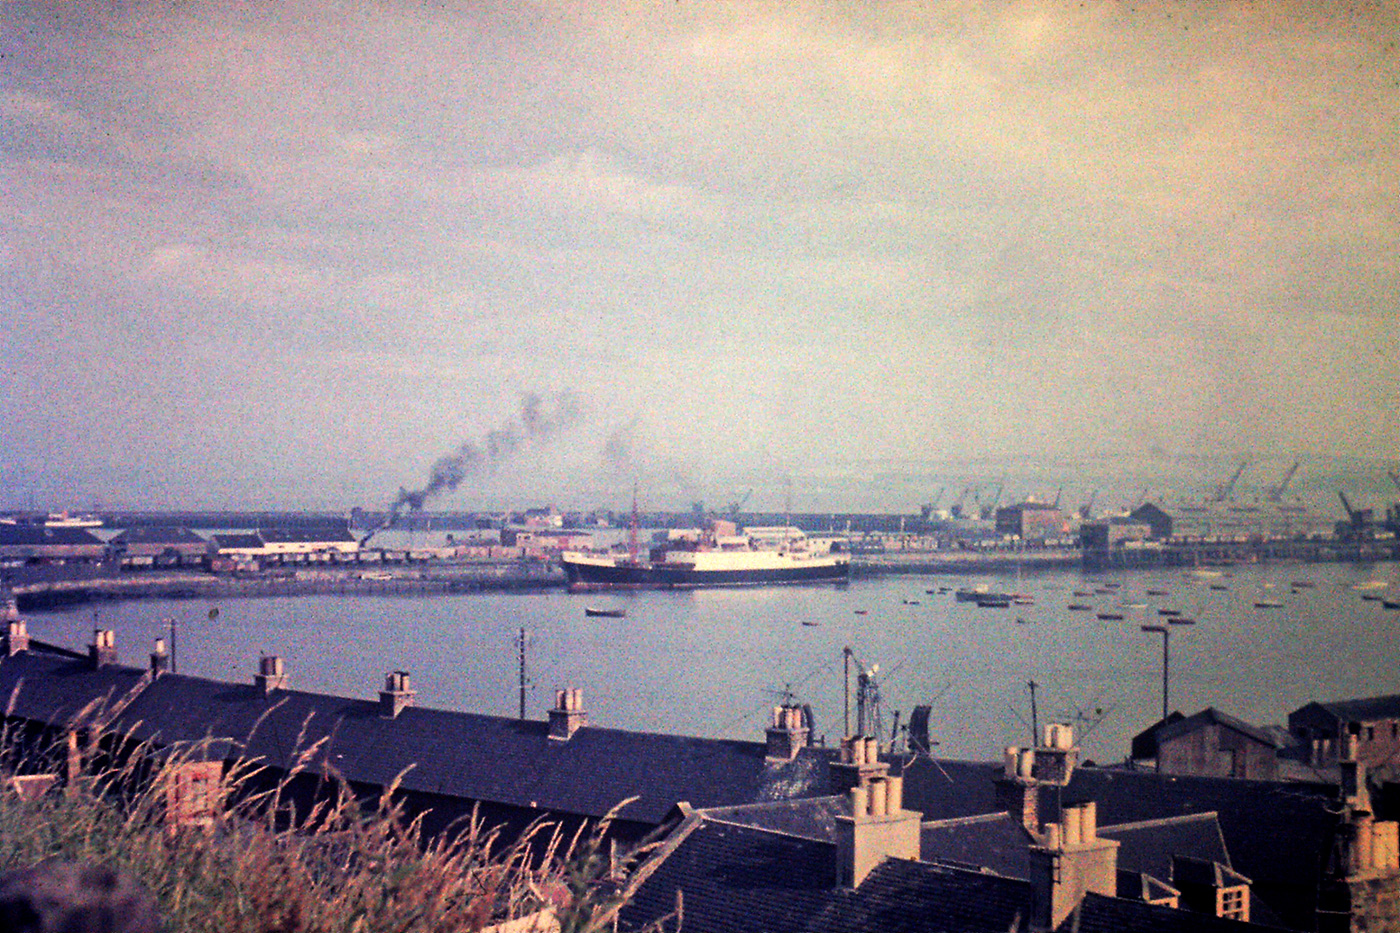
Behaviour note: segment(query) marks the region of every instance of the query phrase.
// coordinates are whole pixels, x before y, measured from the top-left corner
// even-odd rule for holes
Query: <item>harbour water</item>
[[[519,708],[517,634],[525,628],[529,716],[542,718],[557,686],[580,686],[593,725],[730,738],[761,739],[769,708],[787,688],[815,709],[818,733],[833,743],[843,730],[843,647],[877,670],[887,731],[917,704],[932,705],[932,734],[941,757],[994,759],[1004,745],[1027,741],[1031,716],[1028,681],[1036,680],[1039,719],[1077,722],[1086,757],[1102,762],[1122,760],[1132,735],[1160,717],[1162,638],[1140,627],[1165,621],[1159,610],[1177,610],[1196,624],[1171,626],[1171,704],[1189,714],[1209,705],[1256,724],[1284,723],[1289,711],[1310,701],[1400,693],[1400,613],[1364,596],[1400,599],[1400,564],[1270,564],[1199,570],[1165,570],[1096,574],[1066,571],[1005,578],[901,575],[856,580],[849,585],[700,591],[572,594],[559,590],[410,597],[312,596],[221,601],[131,601],[28,614],[33,637],[81,649],[96,624],[115,630],[122,661],[138,665],[175,619],[179,673],[249,682],[261,652],[285,658],[292,687],[369,698],[375,696],[388,670],[410,670],[420,705],[510,716]],[[978,584],[1030,595],[1033,604],[984,609],[937,590]],[[587,607],[625,609],[623,618],[585,616]]]

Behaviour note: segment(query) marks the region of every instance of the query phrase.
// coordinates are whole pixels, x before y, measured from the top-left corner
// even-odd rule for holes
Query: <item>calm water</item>
[[[261,652],[283,655],[294,687],[369,698],[375,696],[388,669],[410,670],[421,705],[514,716],[518,705],[516,633],[528,630],[529,714],[542,718],[557,686],[581,685],[592,723],[622,728],[760,740],[769,708],[786,684],[815,709],[819,731],[834,739],[842,729],[842,647],[849,645],[865,664],[878,665],[887,729],[894,711],[930,703],[943,757],[997,758],[1003,745],[1026,742],[1030,709],[1027,680],[1037,680],[1040,718],[1081,722],[1086,756],[1104,761],[1124,758],[1130,737],[1160,716],[1161,636],[1140,632],[1140,624],[1159,623],[1158,608],[1178,608],[1198,624],[1174,627],[1171,639],[1172,706],[1191,713],[1209,705],[1258,724],[1283,723],[1288,712],[1309,700],[1400,693],[1400,614],[1361,594],[1400,598],[1400,565],[1271,565],[1228,568],[1209,576],[1180,571],[1039,574],[1022,579],[910,576],[857,581],[849,586],[574,595],[562,591],[422,597],[302,597],[222,601],[216,620],[208,619],[209,602],[153,601],[100,605],[99,624],[115,629],[123,661],[141,664],[168,617],[178,620],[180,673],[248,682]],[[33,636],[77,648],[89,641],[95,611],[85,608],[29,615]],[[926,590],[976,583],[1029,593],[1035,605],[985,610]],[[1097,612],[1122,612],[1122,622],[1065,609],[1070,602],[1089,602]],[[584,617],[586,605],[626,608],[623,619]],[[1118,582],[1118,592],[1077,599],[1072,592]],[[1280,608],[1254,608],[1259,600],[1282,602]]]

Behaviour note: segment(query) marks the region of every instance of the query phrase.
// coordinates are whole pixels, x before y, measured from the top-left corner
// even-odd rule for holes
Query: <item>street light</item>
[[[1162,721],[1164,725],[1169,714],[1169,653],[1170,627],[1162,625],[1142,625],[1141,630],[1146,633],[1160,634],[1162,636],[1163,650],[1162,677]]]

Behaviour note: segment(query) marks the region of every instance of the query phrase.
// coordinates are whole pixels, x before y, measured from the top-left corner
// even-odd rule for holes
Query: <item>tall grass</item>
[[[7,789],[0,793],[0,871],[25,868],[50,858],[99,862],[130,874],[151,891],[168,931],[223,933],[381,933],[442,933],[479,930],[550,907],[559,929],[575,933],[609,929],[628,891],[640,853],[619,869],[607,854],[606,819],[589,833],[565,837],[555,826],[537,821],[522,837],[507,840],[475,818],[435,840],[424,839],[417,822],[406,817],[391,787],[368,805],[332,779],[309,813],[292,814],[289,789],[296,768],[268,790],[256,790],[265,774],[252,764],[233,765],[224,777],[222,814],[208,827],[170,827],[165,794],[179,767],[205,753],[198,748],[160,759],[146,746],[127,747],[115,763],[29,801]],[[0,737],[2,760],[17,761],[8,735]],[[88,763],[99,758],[89,747]]]

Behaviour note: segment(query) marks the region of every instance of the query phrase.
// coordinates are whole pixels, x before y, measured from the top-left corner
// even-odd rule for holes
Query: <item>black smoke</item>
[[[523,393],[517,420],[488,432],[480,441],[467,440],[453,451],[435,461],[430,469],[427,483],[418,489],[400,489],[383,527],[391,527],[405,509],[419,512],[432,498],[454,491],[468,478],[488,471],[510,459],[526,445],[542,443],[576,423],[581,415],[581,405],[576,394],[566,391],[543,395],[533,392]]]

